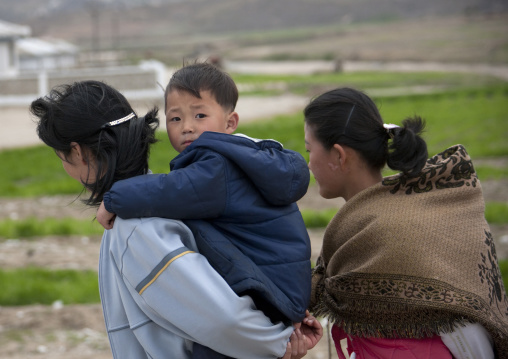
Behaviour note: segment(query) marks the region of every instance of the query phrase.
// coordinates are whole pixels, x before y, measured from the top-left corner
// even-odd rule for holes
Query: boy
[[[299,322],[304,318],[310,295],[310,240],[296,203],[308,190],[309,172],[306,162],[300,154],[283,148],[278,142],[271,140],[260,141],[241,135],[232,135],[238,126],[239,116],[234,111],[238,97],[236,85],[229,75],[210,64],[199,63],[186,66],[174,73],[165,91],[165,108],[167,131],[172,146],[181,154],[170,162],[170,174],[147,175],[116,182],[105,196],[97,215],[98,221],[107,229],[111,228],[114,214],[126,218],[153,216],[184,220],[194,234],[200,251],[223,277],[237,294],[251,296],[259,309],[274,321]]]

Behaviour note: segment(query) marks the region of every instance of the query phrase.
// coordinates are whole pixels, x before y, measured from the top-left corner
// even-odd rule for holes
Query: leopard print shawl
[[[471,161],[463,146],[456,145],[429,159],[419,176],[411,178],[400,174],[384,178],[382,182],[357,194],[342,207],[329,224],[324,235],[322,250],[313,274],[313,288],[311,308],[315,315],[325,316],[351,334],[358,336],[420,338],[433,335],[441,331],[450,331],[454,324],[468,322],[479,322],[488,330],[494,339],[498,358],[508,358],[508,300],[497,261],[494,242],[484,215],[484,203],[481,188]]]

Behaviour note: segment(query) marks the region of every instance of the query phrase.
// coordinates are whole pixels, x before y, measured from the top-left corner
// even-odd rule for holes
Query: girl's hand
[[[100,206],[97,212],[96,217],[97,221],[106,229],[108,230],[113,228],[114,221],[116,217],[115,213],[108,212],[105,207],[104,202],[101,202]]]

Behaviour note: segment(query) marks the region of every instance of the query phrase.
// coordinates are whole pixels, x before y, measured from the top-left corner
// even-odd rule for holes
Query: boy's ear
[[[239,122],[239,117],[238,113],[233,111],[228,116],[227,122],[226,125],[226,133],[231,134],[236,130]]]

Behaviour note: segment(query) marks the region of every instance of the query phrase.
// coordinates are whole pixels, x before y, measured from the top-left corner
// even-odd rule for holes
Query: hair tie
[[[137,116],[133,113],[130,113],[130,114],[122,118],[106,123],[105,124],[101,126],[101,129],[108,127],[111,127],[125,122]]]
[[[393,124],[383,124],[383,126],[387,133],[389,137],[393,140],[394,136],[392,130],[396,128],[400,128],[400,126]]]

